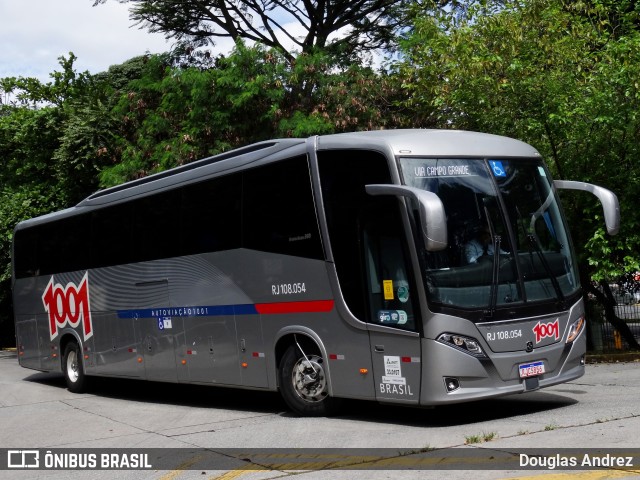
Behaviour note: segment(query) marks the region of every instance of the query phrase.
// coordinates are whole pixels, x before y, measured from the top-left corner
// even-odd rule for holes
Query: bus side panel
[[[134,318],[119,318],[115,313],[99,312],[93,311],[92,315],[94,334],[86,347],[91,349],[86,367],[87,374],[112,375],[139,378],[144,377],[144,364],[137,359],[143,354],[139,350],[139,335],[136,331]]]
[[[352,328],[337,313],[325,261],[241,249],[223,254],[212,254],[208,257],[226,276],[228,280],[238,286],[252,303],[241,308],[256,308],[256,313],[236,314],[236,321],[240,363],[246,362],[248,367],[242,369],[242,386],[275,388],[277,383],[276,346],[281,337],[294,332],[312,337],[325,348],[329,367],[332,390],[335,396],[362,398],[375,398],[367,329]],[[266,369],[267,379],[259,378]],[[360,373],[360,369],[368,370],[367,374]]]
[[[61,371],[60,356],[64,353],[59,351],[58,343],[60,339],[51,340],[49,325],[49,317],[44,308],[42,296],[47,286],[49,278],[30,278],[16,281],[13,288],[13,303],[16,326],[16,338],[19,351],[19,362],[23,367],[45,371]]]
[[[16,315],[16,337],[17,343],[19,364],[24,367],[37,370],[41,370],[40,351],[39,340],[36,317],[24,315]]]
[[[263,337],[261,315],[236,315],[236,324],[239,352],[239,360],[241,367],[241,384],[245,386],[264,388],[269,388],[269,383],[267,373],[267,354]],[[274,389],[276,385],[271,385]]]
[[[176,349],[176,341],[174,337],[174,329],[173,325],[175,320],[171,318],[171,327],[163,325],[163,327],[159,329],[159,321],[154,318],[140,318],[139,322],[141,334],[141,342],[140,349],[144,354],[145,377],[149,380],[172,382],[177,382]]]
[[[374,379],[374,372],[368,332],[351,327],[335,312],[330,318],[330,322],[340,326],[329,330],[328,336],[331,340],[327,346],[328,350],[342,352],[344,359],[338,354],[337,358],[330,357],[331,375],[334,396],[340,397],[372,400],[376,399]]]
[[[143,312],[150,309],[149,315],[138,313],[134,315],[140,335],[139,349],[144,358],[145,377],[149,380],[172,382],[177,382],[176,348],[177,342],[175,335],[176,331],[180,332],[181,323],[178,316],[171,315],[168,311],[172,305],[170,299],[170,289],[173,278],[172,272],[168,267],[172,266],[173,262],[161,262],[144,263],[139,265],[139,269],[133,277],[138,312]]]
[[[188,378],[190,382],[229,385],[240,385],[240,376],[236,340],[235,319],[232,314],[201,317],[197,316],[183,318],[185,340],[184,351],[180,350],[176,353],[180,363],[185,360],[185,365],[188,369]]]
[[[371,330],[370,335],[371,349],[373,360],[373,367],[376,384],[376,396],[379,401],[418,404],[420,397],[422,367],[421,362],[421,342],[417,334],[411,335],[396,331],[385,332]]]
[[[49,327],[41,296],[50,282],[63,287],[71,285],[79,292],[85,275],[88,280],[92,325],[91,335],[86,341],[82,321],[73,327],[87,354],[87,373],[95,375],[137,377],[170,382],[189,382],[275,389],[277,384],[276,344],[283,330],[312,333],[327,353],[334,396],[375,399],[368,331],[349,326],[337,313],[325,261],[243,249],[227,251],[60,274],[37,278],[37,285],[29,284],[17,303],[18,331],[32,353],[31,368],[42,368],[36,329],[47,348],[60,341],[49,342]],[[71,327],[67,325],[58,327],[58,335],[64,335]],[[60,369],[59,359],[51,364],[51,368]],[[38,321],[24,323],[37,315]]]

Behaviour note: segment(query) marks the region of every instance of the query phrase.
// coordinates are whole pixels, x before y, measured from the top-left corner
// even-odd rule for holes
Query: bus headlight
[[[437,339],[438,342],[451,346],[475,357],[486,357],[479,343],[476,339],[456,334],[446,333],[442,333]]]
[[[579,335],[585,327],[586,322],[584,316],[582,316],[576,321],[570,325],[567,338],[566,343],[572,343]]]

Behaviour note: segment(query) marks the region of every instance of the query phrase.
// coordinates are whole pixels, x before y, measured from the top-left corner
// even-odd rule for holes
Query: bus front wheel
[[[63,370],[68,390],[74,393],[81,393],[85,391],[86,387],[86,378],[83,367],[83,363],[79,345],[75,342],[71,342],[65,347],[63,363]]]
[[[306,357],[295,344],[288,347],[281,360],[279,371],[279,378],[282,397],[290,408],[296,413],[305,416],[326,416],[334,412],[337,406],[337,399],[329,397],[329,386],[323,357],[314,352],[308,352]]]

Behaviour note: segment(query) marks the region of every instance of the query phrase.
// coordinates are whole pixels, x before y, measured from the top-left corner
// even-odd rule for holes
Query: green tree
[[[96,170],[87,169],[83,161],[91,156],[82,149],[80,142],[73,143],[74,127],[80,124],[77,106],[72,108],[71,104],[94,93],[91,76],[85,73],[78,74],[72,67],[76,57],[70,54],[69,58],[60,57],[61,70],[53,72],[51,81],[47,83],[31,78],[5,78],[0,80],[0,88],[11,101],[0,108],[0,224],[0,301],[0,327],[2,343],[12,342],[11,287],[10,283],[11,275],[10,253],[14,227],[19,221],[70,206],[97,187]]]
[[[404,59],[397,68],[410,95],[407,104],[442,126],[485,131],[519,138],[537,147],[548,160],[557,177],[598,183],[616,192],[621,200],[622,229],[617,237],[609,237],[604,232],[601,209],[590,196],[577,194],[563,194],[586,279],[585,286],[591,287],[590,279],[599,281],[606,292],[609,280],[639,268],[640,238],[637,227],[640,216],[631,199],[637,198],[640,166],[635,160],[638,156],[640,89],[640,36],[636,26],[638,9],[629,2],[567,2],[559,0],[506,1],[489,15],[470,15],[463,21],[444,15],[416,14],[415,26],[403,42]]]
[[[0,165],[0,346],[13,345],[13,320],[11,308],[11,245],[14,227],[19,221],[46,213],[63,206],[61,189],[53,179],[54,165],[51,157],[58,144],[56,135],[59,116],[55,108],[35,110],[24,107],[5,107],[0,116],[0,157],[3,161]]]
[[[249,47],[240,42],[228,56],[219,56],[212,68],[178,67],[169,55],[150,56],[140,77],[130,82],[111,112],[119,121],[116,149],[118,160],[101,170],[101,185],[109,186],[150,174],[257,141],[278,137],[303,137],[315,134],[402,126],[405,118],[397,101],[404,93],[392,76],[358,64],[340,67],[329,54],[301,55],[292,63],[277,51],[260,45]]]

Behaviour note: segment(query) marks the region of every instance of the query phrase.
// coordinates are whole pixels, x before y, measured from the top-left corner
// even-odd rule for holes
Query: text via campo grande
[[[440,165],[438,166],[419,166],[414,168],[414,175],[418,177],[453,176],[463,176],[472,174],[469,165]]]
[[[45,468],[56,469],[148,469],[153,467],[149,461],[148,454],[134,453],[104,453],[100,454],[88,453],[57,453],[47,452],[44,456],[44,464]]]
[[[633,467],[633,456],[616,456],[608,454],[600,455],[595,455],[585,454],[581,457],[577,456],[569,456],[558,454],[550,456],[533,456],[525,454],[520,454],[519,459],[520,467],[540,467],[552,470],[557,468],[570,467]]]

